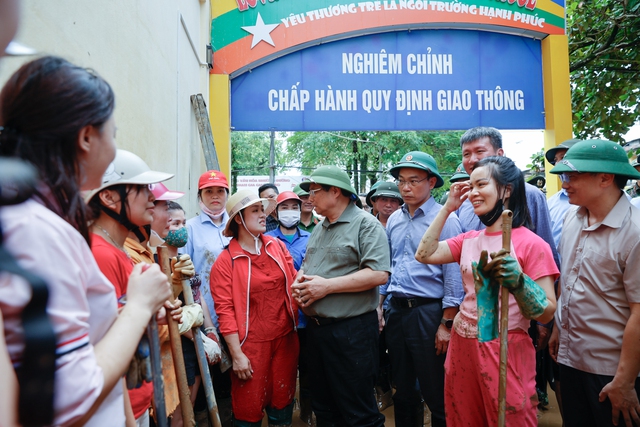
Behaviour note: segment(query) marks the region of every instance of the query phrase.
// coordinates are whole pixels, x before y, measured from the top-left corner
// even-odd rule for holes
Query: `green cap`
[[[452,183],[463,180],[467,180],[471,177],[466,173],[466,171],[464,168],[462,163],[460,163],[456,168],[456,169],[453,175],[452,175],[449,180],[451,184]]]
[[[529,184],[533,185],[540,189],[543,189],[546,183],[546,178],[542,175],[537,175],[530,177],[526,182]]]
[[[299,197],[304,196],[308,196],[309,194],[307,191],[303,190],[300,186],[300,184],[299,184],[295,186],[292,191]]]
[[[437,178],[435,188],[443,186],[444,182],[438,171],[435,159],[430,155],[426,153],[417,151],[413,151],[404,155],[400,161],[390,169],[389,173],[395,178],[397,179],[401,168],[414,168],[426,171],[431,175]]]
[[[377,198],[382,196],[386,197],[398,199],[403,204],[403,200],[398,188],[398,187],[395,183],[387,182],[381,182],[374,191],[370,198],[373,202]]]
[[[630,164],[625,151],[619,144],[605,140],[592,139],[578,142],[569,149],[563,158],[550,172],[556,174],[571,172],[575,172],[582,173],[586,172],[599,173],[609,173],[636,179],[640,179],[640,173]]]
[[[563,142],[557,146],[548,150],[545,154],[546,159],[550,164],[555,165],[555,157],[556,153],[560,150],[567,150],[577,143],[581,141],[580,139],[570,139]]]
[[[349,176],[343,170],[336,166],[330,165],[332,166],[321,166],[312,173],[309,180],[301,183],[300,188],[308,192],[311,184],[316,183],[322,185],[334,186],[345,190],[351,193],[357,197],[357,193],[351,184]]]
[[[378,186],[379,186],[384,182],[382,181],[376,181],[378,182],[374,183],[369,192],[367,193],[366,198],[366,202],[369,207],[373,207],[371,200],[371,197],[374,193]]]

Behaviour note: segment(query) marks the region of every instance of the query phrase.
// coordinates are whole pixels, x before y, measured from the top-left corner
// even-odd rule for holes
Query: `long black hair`
[[[112,115],[115,105],[114,94],[109,84],[94,72],[74,65],[60,57],[46,56],[25,64],[11,76],[0,93],[0,126],[5,127],[0,136],[0,155],[20,158],[33,164],[39,172],[41,184],[49,191],[35,191],[37,195],[48,208],[64,219],[81,233],[88,242],[90,238],[87,224],[88,212],[80,193],[82,172],[78,156],[78,135],[83,128],[90,125],[100,130]]]
[[[499,197],[507,187],[510,189],[510,195],[507,208],[513,212],[512,227],[514,228],[524,226],[529,229],[532,229],[532,222],[527,204],[524,178],[522,173],[511,159],[503,156],[490,156],[482,159],[475,163],[473,169],[480,167],[486,167],[489,171],[491,178],[495,181]]]

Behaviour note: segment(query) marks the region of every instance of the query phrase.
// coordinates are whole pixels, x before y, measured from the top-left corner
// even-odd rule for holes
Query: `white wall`
[[[208,99],[208,68],[200,63],[206,62],[206,48],[210,32],[210,1],[188,0],[175,1],[163,0],[58,0],[54,1],[22,0],[21,26],[15,40],[36,49],[41,54],[59,55],[78,65],[93,68],[111,84],[116,94],[117,145],[141,156],[151,168],[177,174],[174,178],[166,183],[169,188],[184,191],[188,195],[177,201],[185,207],[189,218],[197,209],[196,197],[198,176],[206,170],[189,96],[200,92]],[[0,86],[23,63],[33,58],[27,57],[5,57],[0,65]],[[188,30],[199,57],[195,55],[187,36]]]

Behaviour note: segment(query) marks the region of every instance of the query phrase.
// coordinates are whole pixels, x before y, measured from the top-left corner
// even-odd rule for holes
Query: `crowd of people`
[[[548,200],[505,155],[499,130],[488,127],[471,128],[461,137],[462,161],[450,180],[449,194],[438,203],[431,192],[446,183],[433,156],[421,151],[406,152],[388,172],[396,182],[381,182],[361,199],[346,172],[336,166],[321,166],[291,191],[281,191],[273,184],[232,194],[226,175],[217,169],[204,172],[198,182],[199,214],[189,219],[176,200],[185,195],[162,184],[174,175],[151,169],[141,157],[115,147],[115,94],[97,73],[47,55],[22,65],[0,91],[0,155],[25,162],[38,170],[38,180],[30,200],[0,209],[2,244],[22,268],[45,279],[48,286],[47,320],[56,338],[49,362],[54,370],[52,402],[50,425],[133,426],[168,425],[185,425],[183,405],[195,408],[200,425],[208,425],[203,374],[211,376],[222,426],[252,426],[291,426],[298,382],[301,420],[311,426],[384,426],[379,393],[393,393],[395,426],[423,426],[425,403],[431,412],[431,426],[495,426],[499,415],[499,379],[498,300],[502,292],[509,292],[506,425],[537,426],[541,364],[553,368],[552,379],[566,426],[640,425],[640,277],[634,269],[640,259],[640,211],[624,190],[629,179],[640,179],[639,164],[630,164],[622,147],[606,140],[567,140],[545,154],[563,189]],[[26,368],[31,366],[25,344],[32,289],[24,278],[4,272],[0,277],[0,370],[4,382],[0,397],[0,426],[18,425],[17,409]],[[178,322],[190,401],[180,401],[170,341],[174,322]],[[157,322],[161,369],[155,372],[148,348]],[[503,210],[512,211],[511,247],[502,247]],[[175,259],[170,272],[160,270],[160,245]],[[199,369],[196,342],[204,344],[209,371]],[[547,350],[551,360],[537,357]]]

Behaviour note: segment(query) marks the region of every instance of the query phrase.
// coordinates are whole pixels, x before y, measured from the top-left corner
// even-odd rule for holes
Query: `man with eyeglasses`
[[[551,356],[559,363],[562,382],[561,391],[565,426],[606,426],[619,425],[621,414],[625,425],[640,425],[640,404],[638,400],[640,384],[640,275],[637,271],[640,260],[640,211],[631,205],[623,191],[627,179],[639,179],[640,175],[630,164],[623,148],[615,143],[603,140],[584,140],[573,145],[550,172],[561,176],[562,185],[572,205],[565,217],[560,243],[562,292],[558,301],[554,329],[549,345]]]
[[[436,163],[431,155],[415,151],[406,154],[389,172],[396,179],[404,204],[389,217],[386,227],[392,260],[392,274],[388,283],[381,287],[378,310],[382,313],[382,305],[387,295],[391,295],[390,307],[385,327],[393,380],[397,392],[393,395],[395,422],[397,426],[423,426],[423,398],[432,412],[432,427],[445,426],[444,399],[444,363],[453,321],[464,295],[460,270],[456,263],[441,265],[429,265],[418,262],[414,256],[422,236],[442,207],[431,195],[431,190],[442,186],[444,182],[438,171]],[[447,220],[440,239],[446,239],[462,233],[457,215],[451,214]]]
[[[376,218],[360,209],[353,203],[358,197],[346,172],[335,166],[322,166],[312,173],[309,181],[301,182],[300,187],[308,192],[317,212],[325,217],[310,236],[304,261],[292,288],[292,294],[307,317],[307,329],[310,381],[312,405],[319,426],[338,425],[384,427],[384,416],[379,412],[374,393],[374,388],[378,371],[378,317],[376,311],[378,299],[378,286],[387,282],[390,271],[390,256],[385,231]]]
[[[270,199],[276,201],[279,194],[279,191],[276,185],[272,183],[266,183],[259,187],[258,194],[260,198],[265,198]],[[267,216],[266,223],[266,232],[273,231],[279,227],[279,223],[277,219],[277,215],[275,211]]]

